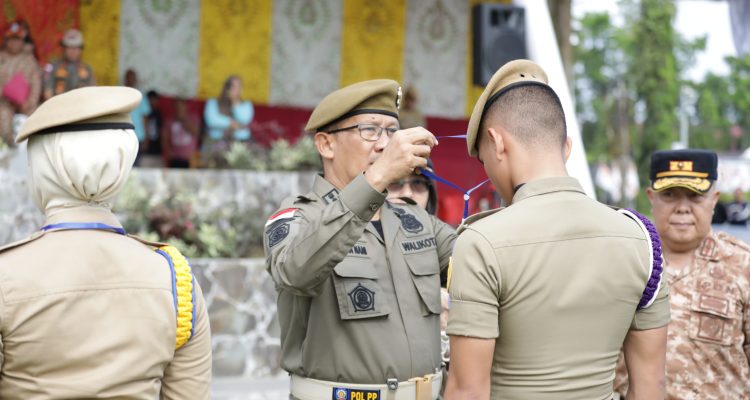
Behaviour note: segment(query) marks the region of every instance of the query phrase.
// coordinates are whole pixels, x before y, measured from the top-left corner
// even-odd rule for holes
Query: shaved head
[[[509,133],[528,149],[554,149],[565,148],[566,142],[566,123],[564,113],[559,99],[554,91],[550,87],[541,85],[525,85],[510,89],[491,104],[484,114],[480,128],[480,132],[484,132],[488,128],[499,125]]]

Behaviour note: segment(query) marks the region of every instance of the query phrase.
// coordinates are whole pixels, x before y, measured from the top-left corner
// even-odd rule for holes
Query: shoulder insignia
[[[503,210],[503,207],[484,211],[471,215],[464,220],[462,222],[456,230],[456,234],[460,234],[462,232],[467,228],[473,223],[484,218]]]
[[[146,245],[156,248],[167,246],[167,244],[161,242],[151,241],[129,234],[127,234],[128,237],[140,242]]]
[[[737,247],[746,252],[750,252],[750,244],[747,243],[740,239],[725,232],[719,232],[715,231],[713,232],[719,240],[725,241]]]
[[[707,258],[715,258],[717,251],[717,243],[711,236],[707,236],[702,242],[698,252],[700,256]]]
[[[154,249],[160,254],[166,258],[169,264],[173,279],[172,282],[173,296],[177,317],[177,324],[175,346],[175,350],[180,348],[189,341],[192,336],[195,323],[195,289],[194,278],[189,264],[186,258],[173,246],[165,245]]]
[[[644,309],[649,307],[655,301],[661,286],[663,275],[663,264],[662,247],[659,235],[653,223],[647,218],[634,210],[622,208],[616,211],[624,215],[635,221],[644,233],[647,239],[649,259],[649,277],[636,309]]]
[[[28,237],[11,243],[5,245],[0,248],[0,253],[15,248],[20,247],[41,237],[45,235],[45,231],[37,231]]]

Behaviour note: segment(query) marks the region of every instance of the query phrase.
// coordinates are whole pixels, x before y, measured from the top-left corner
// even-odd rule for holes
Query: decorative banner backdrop
[[[144,89],[152,89],[172,95],[187,97],[196,96],[198,69],[198,59],[201,0],[152,1],[148,0],[128,0],[121,2],[119,68],[120,82],[125,71],[131,67],[135,70]]]
[[[268,103],[270,81],[269,77],[270,69],[271,45],[272,2],[261,0],[211,0],[202,2],[201,18],[200,27],[200,64],[198,80],[199,84],[198,96],[204,98],[218,96],[227,77],[231,75],[239,75],[243,81],[243,97],[259,103]]]
[[[464,73],[467,50],[466,38],[468,27],[465,23],[469,17],[469,8],[466,0],[409,0],[407,4],[407,16],[403,84],[416,86],[420,109],[424,114],[458,118],[463,117],[466,100],[466,77]]]
[[[406,13],[405,0],[382,1],[360,0],[345,0],[343,6],[343,28],[340,84],[344,86],[363,80],[382,78],[394,79],[401,82],[404,51],[405,22]]]
[[[274,104],[308,107],[315,107],[323,97],[339,87],[340,75],[342,12],[342,0],[275,0],[273,8],[273,33],[272,37],[273,49],[271,57],[271,85],[270,102]]]
[[[85,46],[83,54],[83,61],[91,65],[98,85],[116,85],[121,84],[121,76],[119,76],[119,66],[118,62],[120,39],[120,0],[101,1],[97,0],[81,0],[79,10],[81,31],[84,37]]]

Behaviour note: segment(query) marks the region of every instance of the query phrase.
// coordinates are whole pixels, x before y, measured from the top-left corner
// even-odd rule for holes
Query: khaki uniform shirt
[[[304,377],[330,381],[364,384],[385,384],[391,377],[402,381],[434,372],[441,365],[439,316],[441,311],[440,286],[440,270],[447,267],[455,236],[453,229],[416,206],[384,204],[385,195],[373,189],[361,174],[339,192],[321,176],[316,177],[312,193],[283,201],[281,217],[270,218],[264,238],[268,269],[278,290],[278,313],[281,329],[282,367],[291,373]],[[369,222],[380,207],[384,239]]]
[[[496,340],[491,377],[492,399],[611,399],[615,365],[620,348],[629,329],[647,329],[665,326],[669,321],[668,289],[664,283],[654,303],[647,309],[635,311],[650,275],[647,237],[635,221],[586,196],[575,177],[557,177],[537,180],[526,184],[517,191],[510,206],[472,223],[461,232],[454,249],[449,289],[452,300],[447,334]]]
[[[750,399],[750,246],[723,232],[711,232],[694,252],[694,261],[676,275],[670,275],[672,320],[668,330],[667,357],[667,400],[699,399],[703,400]],[[616,390],[624,394],[627,389],[627,374],[621,359],[616,382]],[[665,271],[669,272],[668,264]]]
[[[4,248],[0,253],[0,397],[7,400],[46,399],[104,399],[119,398],[151,400],[156,399],[209,399],[211,372],[210,333],[205,305],[200,290],[196,288],[196,313],[194,337],[175,352],[176,316],[170,269],[166,259],[144,244],[129,237],[107,231],[85,230],[68,230],[34,234],[31,240]],[[121,227],[113,214],[102,208],[76,207],[48,217],[47,224],[66,222],[96,222]]]
[[[68,62],[64,60],[60,60],[46,65],[44,71],[44,90],[45,96],[54,96],[78,88],[97,85],[91,68],[88,64],[81,62]]]

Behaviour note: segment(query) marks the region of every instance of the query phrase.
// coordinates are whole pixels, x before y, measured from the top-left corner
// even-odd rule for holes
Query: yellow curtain
[[[263,0],[202,0],[200,35],[198,97],[203,98],[219,96],[224,81],[231,75],[240,75],[244,84],[243,97],[259,103],[268,104],[270,80],[270,65],[272,21],[272,2]]]
[[[370,0],[343,0],[343,17],[341,63],[341,87],[363,80],[382,78],[394,79],[401,82],[405,33],[406,0],[387,0],[374,2]]]
[[[502,3],[509,4],[513,2],[510,0],[469,0],[470,6],[469,19],[467,22],[467,26],[469,26],[469,33],[467,36],[468,43],[467,52],[466,69],[467,85],[466,108],[466,116],[469,117],[473,110],[474,105],[480,96],[484,89],[484,87],[473,84],[473,25],[472,23],[473,7],[478,4],[483,3]]]
[[[91,65],[98,85],[116,85],[121,84],[118,67],[120,28],[120,0],[99,1],[95,0],[81,0],[79,4],[79,14],[80,26],[85,42],[85,46],[83,54],[83,61]]]

